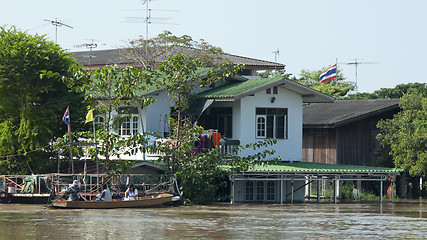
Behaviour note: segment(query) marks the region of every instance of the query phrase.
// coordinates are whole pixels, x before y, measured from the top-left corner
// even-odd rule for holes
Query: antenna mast
[[[51,24],[55,26],[55,44],[57,44],[57,31],[58,27],[60,27],[65,26],[72,29],[74,28],[57,20],[57,18],[54,19],[56,20],[52,20],[44,19],[44,21],[51,22]]]
[[[277,59],[280,54],[280,53],[278,48],[277,50],[272,52],[275,56],[275,63],[277,63]],[[275,65],[275,72],[277,70]]]
[[[149,9],[149,2],[152,0],[145,0],[143,4],[147,5],[146,6],[146,22],[145,20],[146,24],[146,41],[148,41],[148,37],[149,25],[151,22],[151,9]]]
[[[344,64],[350,65],[354,65],[355,67],[355,77],[356,91],[356,95],[358,91],[358,65],[361,64],[377,64],[377,62],[359,62],[356,58],[354,62],[349,62]]]
[[[277,59],[280,54],[280,53],[278,48],[277,50],[272,52],[275,56],[275,63],[277,63]]]
[[[89,62],[89,70],[91,70],[91,59],[97,57],[92,54],[92,50],[93,48],[97,48],[98,44],[94,43],[95,39],[91,39],[91,43],[85,43],[78,45],[73,46],[76,48],[85,47],[89,49],[90,49],[90,53],[88,57],[89,59],[88,64]],[[102,43],[101,45],[103,45]]]

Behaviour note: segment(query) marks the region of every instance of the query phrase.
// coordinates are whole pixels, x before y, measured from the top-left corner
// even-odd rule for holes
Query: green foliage
[[[400,84],[393,88],[382,88],[379,90],[374,91],[373,93],[359,93],[359,91],[356,95],[352,94],[351,94],[344,98],[345,99],[397,99],[403,97],[404,94],[416,91],[421,94],[426,95],[427,95],[427,84],[425,83],[409,83],[407,84]]]
[[[67,106],[72,107],[82,103],[82,98],[72,92],[60,81],[60,77],[69,75],[68,68],[76,62],[67,52],[52,42],[46,40],[44,36],[30,35],[15,28],[3,26],[0,30],[0,126],[1,130],[0,135],[0,156],[8,156],[0,158],[0,173],[28,173],[31,169],[35,172],[43,172],[49,164],[49,143],[55,136],[59,136],[64,130],[63,126],[59,127],[60,120]],[[74,124],[78,120],[79,112],[76,111],[72,118]]]
[[[394,163],[396,167],[405,169],[409,171],[409,173],[415,176],[427,176],[427,95],[414,91],[403,96],[400,101],[399,105],[402,110],[391,119],[383,120],[378,123],[378,127],[381,131],[377,138],[384,147],[389,147],[390,151],[389,154],[393,157]]]
[[[132,155],[136,153],[139,148],[145,151],[144,146],[147,145],[143,134],[136,134],[124,137],[113,132],[112,130],[119,127],[123,120],[123,116],[132,116],[129,113],[120,111],[120,107],[127,106],[142,108],[152,103],[154,100],[151,96],[143,97],[139,96],[146,91],[152,85],[153,79],[158,77],[158,73],[144,69],[140,69],[133,67],[120,68],[116,65],[109,65],[102,68],[91,71],[85,71],[78,67],[74,68],[72,77],[63,79],[69,87],[80,93],[83,93],[88,101],[97,106],[95,110],[105,116],[104,126],[99,126],[96,133],[97,141],[100,143],[97,148],[90,148],[88,154],[94,161],[99,153],[104,157],[100,162],[111,172],[124,171],[129,167],[130,162],[121,160],[119,155],[124,154]],[[93,142],[93,133],[90,129],[86,131],[77,132],[77,137],[82,141],[89,142]],[[124,115],[111,118],[113,111]],[[119,158],[115,161],[111,161],[111,157]]]
[[[225,197],[218,194],[219,189],[224,189],[227,185],[227,180],[230,173],[247,170],[251,166],[255,164],[267,164],[271,162],[277,162],[278,158],[266,161],[271,154],[274,154],[274,150],[268,149],[260,151],[253,155],[245,156],[223,154],[220,147],[211,151],[195,154],[193,151],[193,142],[198,139],[197,135],[203,132],[202,128],[197,126],[193,126],[190,121],[184,120],[182,124],[180,138],[177,138],[176,132],[171,136],[171,140],[157,146],[159,150],[166,154],[158,160],[165,163],[167,169],[172,173],[177,175],[181,189],[182,195],[186,203],[205,203],[219,200]],[[269,139],[244,146],[237,146],[240,151],[248,148],[256,150],[270,146],[278,142],[274,139]],[[172,129],[177,130],[176,126]]]
[[[318,91],[328,95],[338,100],[345,96],[351,91],[355,89],[355,84],[351,82],[346,82],[344,77],[339,69],[337,69],[337,78],[320,84],[320,76],[323,71],[327,69],[325,68],[321,70],[315,70],[311,71],[303,69],[300,74],[300,78],[292,78],[291,80]]]
[[[201,59],[186,56],[180,53],[170,56],[159,66],[158,70],[162,78],[161,85],[165,87],[170,96],[169,100],[175,108],[177,118],[171,120],[172,134],[169,141],[164,143],[159,146],[160,150],[166,155],[161,158],[169,172],[177,175],[181,188],[184,199],[188,203],[200,203],[214,201],[217,196],[218,189],[225,186],[226,173],[220,168],[223,163],[224,155],[222,155],[219,149],[204,153],[194,154],[193,149],[193,143],[197,138],[198,134],[202,133],[203,129],[197,126],[193,126],[189,119],[185,118],[182,113],[188,108],[193,98],[193,91],[198,88],[209,86],[212,82],[222,80],[229,76],[237,73],[244,66],[232,66],[228,63],[224,63],[210,69],[205,78],[201,78],[196,71],[199,67],[206,65]],[[250,163],[260,159],[260,157],[266,157],[272,150],[265,150],[252,157],[241,158],[236,155],[231,162],[232,166],[231,170],[246,169]],[[268,146],[261,143],[245,146],[256,149],[262,146]]]
[[[248,170],[251,166],[258,164],[260,165],[280,162],[281,161],[280,157],[276,158],[270,158],[268,157],[274,155],[275,151],[276,150],[268,148],[272,146],[277,143],[277,139],[273,139],[269,138],[271,139],[266,139],[253,143],[246,144],[245,146],[236,146],[236,151],[241,151],[245,149],[253,149],[256,153],[252,155],[243,156],[237,155],[233,155],[223,156],[223,158],[231,159],[225,163],[231,172],[237,172],[244,171]],[[265,150],[259,150],[263,148]]]
[[[342,191],[343,197],[345,200],[370,201],[378,200],[378,196],[370,192],[366,191],[362,189],[360,192],[357,188],[356,190],[354,183],[350,181],[351,182],[345,182],[345,183],[342,187]]]
[[[353,183],[351,182],[346,182],[342,187],[341,191],[344,199],[349,200],[353,199],[353,190],[355,187]]]
[[[260,76],[261,78],[278,77],[290,78],[292,74],[288,73],[287,74],[285,70],[267,70],[265,71],[257,72],[257,76]]]

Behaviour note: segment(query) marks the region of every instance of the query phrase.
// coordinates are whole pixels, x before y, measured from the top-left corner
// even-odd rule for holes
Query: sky
[[[247,0],[218,0],[214,1],[194,0],[150,0],[147,5],[151,9],[151,22],[148,26],[148,37],[153,37],[166,30],[177,36],[188,35],[196,40],[203,39],[231,54],[282,63],[286,65],[286,71],[298,77],[301,70],[319,70],[337,63],[347,81],[356,82],[356,66],[347,63],[359,62],[357,70],[357,84],[359,92],[372,92],[381,88],[392,88],[399,84],[414,82],[427,83],[427,72],[424,67],[427,61],[427,0],[351,0],[265,0],[261,1]],[[1,2],[0,25],[12,25],[31,34],[45,35],[54,42],[56,34],[58,44],[71,51],[81,51],[87,49],[75,46],[94,41],[99,46],[95,49],[107,49],[125,47],[128,41],[146,35],[146,25],[144,21],[146,14],[144,0],[75,0],[71,1],[55,0],[43,0],[37,1],[24,0]],[[57,20],[73,28],[63,26],[57,28],[57,36],[54,25],[45,20]],[[272,53],[279,50],[279,56]],[[139,23],[134,21],[139,17]]]

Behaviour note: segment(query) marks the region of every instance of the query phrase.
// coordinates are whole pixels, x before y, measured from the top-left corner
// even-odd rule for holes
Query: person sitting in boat
[[[126,201],[133,200],[138,200],[138,190],[136,189],[135,188],[133,184],[130,184],[129,188],[126,190],[124,199],[122,200]]]
[[[72,184],[70,185],[66,191],[66,192],[68,195],[68,201],[79,201],[79,190],[80,192],[79,186],[79,182],[78,180],[74,180]]]
[[[103,190],[100,195],[99,198],[96,199],[96,201],[112,201],[112,195],[107,185],[108,184],[104,184],[102,187]]]

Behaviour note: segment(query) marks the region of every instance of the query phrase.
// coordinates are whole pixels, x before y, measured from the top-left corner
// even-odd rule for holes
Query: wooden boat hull
[[[125,208],[137,208],[156,207],[168,204],[173,202],[173,195],[169,194],[162,194],[152,197],[145,197],[139,200],[125,201],[113,201],[109,202],[103,201],[57,201],[53,202],[50,206],[56,208],[79,209],[102,209]]]

